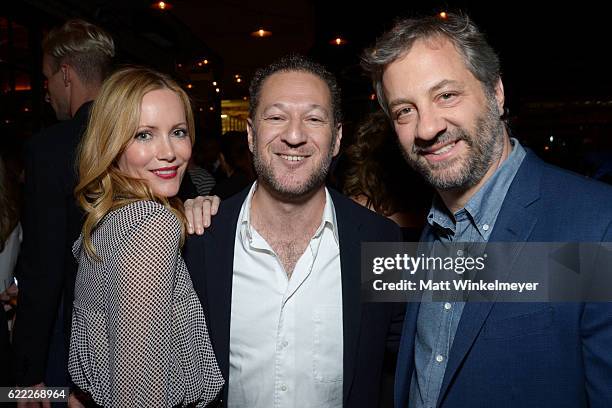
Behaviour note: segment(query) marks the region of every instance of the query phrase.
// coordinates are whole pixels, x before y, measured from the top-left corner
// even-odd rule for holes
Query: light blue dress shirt
[[[516,139],[511,138],[512,150],[509,156],[479,191],[471,198],[463,209],[452,215],[438,196],[434,198],[421,239],[424,242],[487,242],[490,236],[508,190],[525,156],[526,152]],[[409,408],[435,408],[443,381],[448,359],[464,307],[465,302],[437,302],[425,301],[421,303],[417,320],[417,330],[415,342],[415,369],[412,376],[409,397]]]

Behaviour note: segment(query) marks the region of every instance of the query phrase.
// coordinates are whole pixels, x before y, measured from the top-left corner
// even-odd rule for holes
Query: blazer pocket
[[[490,339],[501,339],[519,337],[541,333],[549,330],[553,324],[554,312],[553,308],[547,306],[547,308],[531,313],[516,316],[495,321],[496,320],[487,321],[484,327],[483,337]]]

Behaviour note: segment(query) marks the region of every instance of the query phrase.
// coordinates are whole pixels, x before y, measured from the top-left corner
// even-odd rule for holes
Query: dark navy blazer
[[[612,407],[612,303],[489,303],[466,303],[452,346],[437,406],[446,408],[511,407],[552,407],[557,408]],[[516,242],[508,256],[509,265],[520,257],[520,242],[612,242],[612,188],[547,164],[529,150],[510,187],[499,214],[490,242]],[[414,367],[414,341],[419,304],[411,303],[407,307],[396,372],[395,403],[397,408],[408,407],[408,395]]]

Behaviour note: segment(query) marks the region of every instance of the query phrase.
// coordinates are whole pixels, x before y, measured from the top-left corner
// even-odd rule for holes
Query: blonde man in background
[[[70,20],[60,27],[50,31],[43,43],[43,71],[47,85],[46,99],[52,106],[60,123],[45,129],[31,139],[26,147],[25,168],[25,207],[23,217],[24,243],[17,269],[19,280],[18,313],[15,324],[14,343],[14,367],[17,386],[68,386],[67,357],[76,264],[70,248],[80,232],[82,217],[73,197],[73,190],[76,183],[75,164],[75,151],[86,126],[91,102],[97,95],[104,79],[111,69],[115,52],[113,39],[101,28],[81,20]],[[48,406],[46,402],[20,402],[21,407]]]

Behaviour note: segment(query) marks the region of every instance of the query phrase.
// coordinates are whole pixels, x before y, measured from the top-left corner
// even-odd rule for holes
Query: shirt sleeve
[[[159,207],[140,221],[127,235],[109,268],[107,309],[110,352],[110,406],[168,406],[172,356],[172,295],[179,253],[180,228],[176,217],[167,209]]]

